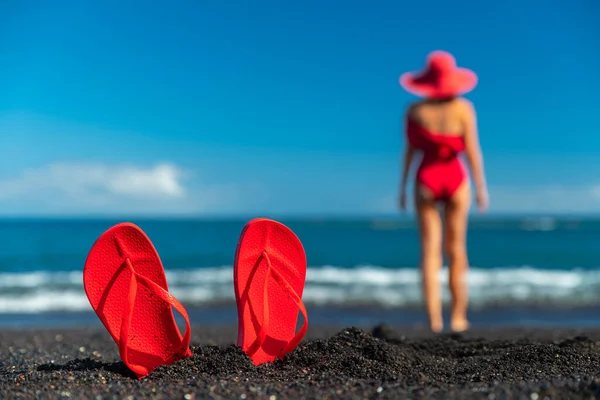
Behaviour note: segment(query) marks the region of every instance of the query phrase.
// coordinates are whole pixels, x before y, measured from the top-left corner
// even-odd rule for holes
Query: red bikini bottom
[[[425,160],[422,162],[417,172],[417,183],[423,186],[431,192],[435,201],[449,201],[463,183],[467,177],[467,173],[462,161],[458,157],[454,157],[448,160],[438,160],[429,162]]]

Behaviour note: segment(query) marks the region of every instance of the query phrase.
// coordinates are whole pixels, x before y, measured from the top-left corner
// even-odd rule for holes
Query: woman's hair
[[[455,96],[451,96],[442,98],[427,98],[425,101],[429,103],[437,104],[441,104],[448,103],[458,98],[460,96],[453,95]]]

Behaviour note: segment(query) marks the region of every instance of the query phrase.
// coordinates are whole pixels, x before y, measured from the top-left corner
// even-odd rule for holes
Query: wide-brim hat
[[[443,51],[433,51],[428,55],[425,68],[421,71],[407,72],[401,75],[399,79],[400,85],[407,91],[413,94],[429,98],[446,98],[464,94],[474,89],[478,81],[477,75],[470,69],[457,67],[454,56],[447,52]]]

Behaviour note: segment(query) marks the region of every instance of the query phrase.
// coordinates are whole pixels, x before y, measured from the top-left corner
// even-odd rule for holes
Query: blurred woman
[[[477,85],[477,76],[473,71],[457,67],[453,55],[442,51],[434,51],[428,55],[424,71],[404,73],[400,78],[400,85],[410,93],[423,97],[420,101],[410,104],[405,115],[406,146],[404,154],[399,203],[402,210],[406,209],[406,188],[411,165],[417,152],[423,155],[416,174],[414,198],[421,240],[421,263],[425,304],[431,329],[436,332],[443,330],[441,291],[439,276],[443,263],[443,251],[447,256],[449,264],[449,284],[452,298],[451,313],[451,330],[462,331],[469,328],[467,316],[468,298],[466,275],[468,264],[466,244],[466,235],[471,196],[469,175],[459,155],[464,152],[473,176],[476,201],[480,211],[487,210],[488,196],[478,135],[475,109],[472,103],[459,96],[472,90]]]

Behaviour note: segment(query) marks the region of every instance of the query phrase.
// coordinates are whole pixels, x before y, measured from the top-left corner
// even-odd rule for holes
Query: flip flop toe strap
[[[306,334],[308,327],[308,317],[306,309],[300,297],[294,289],[284,277],[273,267],[267,252],[263,251],[260,258],[265,259],[267,263],[267,270],[265,277],[263,298],[263,322],[254,343],[249,348],[248,353],[252,354],[262,346],[267,337],[270,325],[270,316],[268,288],[271,277],[276,282],[285,290],[291,300],[298,306],[299,310],[303,316],[303,324],[301,328],[288,343],[285,347],[281,349],[280,356],[284,355],[296,348]]]
[[[129,334],[135,301],[138,287],[138,283],[142,283],[156,295],[176,309],[184,318],[186,326],[186,331],[179,345],[182,355],[188,350],[191,334],[190,324],[188,315],[185,309],[178,300],[163,288],[147,278],[135,272],[128,256],[125,261],[131,273],[130,287],[128,300],[125,304],[122,316],[119,348],[120,356],[124,363],[138,376],[145,376],[150,372],[147,367],[129,362],[128,354]]]

